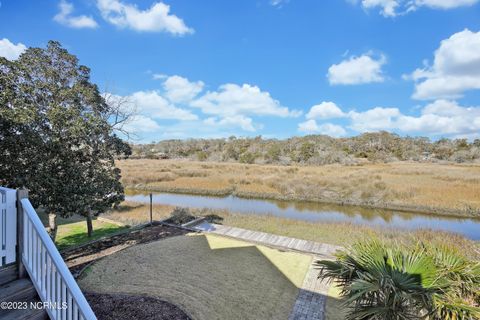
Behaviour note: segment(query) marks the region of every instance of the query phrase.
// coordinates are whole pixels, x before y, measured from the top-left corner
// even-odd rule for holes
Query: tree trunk
[[[56,222],[57,215],[54,213],[49,213],[48,216],[49,225],[48,232],[52,240],[55,242],[56,237],[57,233],[57,220]]]
[[[87,227],[87,231],[88,237],[91,237],[93,232],[92,216],[92,212],[90,211],[89,210],[86,216]]]

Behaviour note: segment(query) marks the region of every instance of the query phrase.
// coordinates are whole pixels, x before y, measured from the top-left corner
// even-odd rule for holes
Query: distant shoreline
[[[231,163],[164,160],[123,160],[116,163],[122,171],[122,182],[125,187],[133,190],[223,197],[233,195],[241,198],[318,203],[355,206],[367,208],[463,218],[473,218],[480,219],[480,165],[442,165],[427,163],[402,162],[348,166],[335,164],[320,166],[294,166],[243,164]]]

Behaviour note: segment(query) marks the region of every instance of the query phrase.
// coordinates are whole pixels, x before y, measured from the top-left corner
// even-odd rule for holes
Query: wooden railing
[[[51,319],[74,320],[95,320],[96,317],[61,256],[45,229],[29,200],[25,198],[20,200],[23,213],[23,231],[22,246],[21,257],[23,264],[29,275],[39,295],[41,300],[46,306],[46,310]]]

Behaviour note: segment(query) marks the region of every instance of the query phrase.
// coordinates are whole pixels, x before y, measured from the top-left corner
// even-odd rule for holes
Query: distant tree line
[[[295,164],[320,165],[337,163],[342,164],[352,164],[363,161],[378,162],[405,161],[448,161],[460,163],[467,162],[473,162],[480,159],[480,138],[470,142],[466,139],[442,139],[434,141],[424,137],[404,137],[388,132],[378,132],[374,133],[365,133],[354,137],[344,138],[334,138],[324,135],[310,135],[302,137],[293,137],[285,140],[271,139],[264,139],[260,136],[252,138],[237,138],[233,136],[227,139],[205,139],[167,140],[145,144],[132,144],[132,158],[167,159],[176,159],[181,158],[202,161],[231,162],[269,164],[280,164],[284,165]]]

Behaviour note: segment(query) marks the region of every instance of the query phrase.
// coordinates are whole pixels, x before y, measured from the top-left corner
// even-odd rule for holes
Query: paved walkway
[[[215,224],[204,222],[194,227],[196,229],[205,232],[217,234],[248,241],[271,246],[285,248],[312,254],[316,255],[319,258],[332,258],[333,253],[342,247],[294,238],[282,236],[261,232]]]
[[[194,227],[198,230],[205,232],[217,234],[248,241],[271,246],[291,249],[315,255],[312,261],[296,300],[292,312],[289,317],[289,320],[325,320],[326,302],[328,292],[330,284],[317,278],[319,271],[313,265],[314,261],[325,258],[329,259],[333,258],[333,253],[341,247],[277,235],[266,233],[204,222]]]
[[[318,259],[314,258],[305,278],[301,289],[300,290],[293,308],[292,312],[289,317],[289,320],[325,320],[326,302],[327,296],[330,284],[325,281],[318,279],[318,269],[314,268],[313,262]]]

